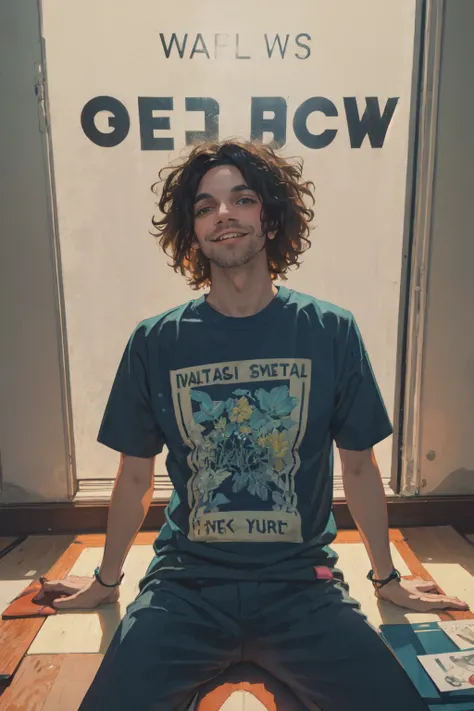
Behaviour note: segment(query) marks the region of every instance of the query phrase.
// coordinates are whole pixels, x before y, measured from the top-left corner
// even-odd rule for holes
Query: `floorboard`
[[[0,613],[4,610],[12,599],[17,595],[33,580],[47,573],[52,566],[66,550],[72,541],[72,536],[33,536],[28,538],[0,560]]]
[[[4,559],[0,561],[0,590],[8,575],[18,575],[23,582],[23,589],[35,577],[45,574],[51,579],[65,577],[83,549],[80,544],[71,544],[72,536],[53,536],[41,537],[30,537],[19,547],[13,551]],[[0,682],[9,681],[44,623],[44,618],[0,620]]]
[[[82,701],[87,690],[91,684],[102,660],[102,655],[96,654],[76,654],[72,655],[61,655],[62,661],[60,668],[53,685],[48,695],[42,711],[76,711]]]
[[[43,711],[45,703],[56,679],[63,659],[59,657],[44,655],[40,657],[30,657],[24,660],[17,673],[14,681],[4,692],[0,698],[0,711]]]

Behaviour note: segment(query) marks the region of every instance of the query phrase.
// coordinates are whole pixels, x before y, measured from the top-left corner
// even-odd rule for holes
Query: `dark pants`
[[[260,583],[242,582],[216,583],[157,581],[148,586],[128,608],[79,711],[173,711],[191,699],[200,686],[236,663],[243,661],[255,663],[288,686],[309,711],[318,708],[322,711],[427,711],[427,707],[391,652],[360,611],[359,605],[347,595],[347,585],[339,581],[319,581],[304,583]]]

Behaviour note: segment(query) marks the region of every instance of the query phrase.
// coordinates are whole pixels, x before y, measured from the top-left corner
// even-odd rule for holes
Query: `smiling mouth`
[[[243,237],[249,233],[241,233],[233,232],[231,233],[227,233],[213,240],[215,242],[223,242],[232,239]]]

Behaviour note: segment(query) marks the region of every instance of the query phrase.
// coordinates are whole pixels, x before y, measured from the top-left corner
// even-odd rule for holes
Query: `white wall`
[[[445,3],[441,61],[435,171],[428,280],[426,326],[423,348],[423,371],[421,401],[419,464],[422,494],[474,494],[474,205],[473,196],[474,174],[474,140],[473,136],[474,90],[472,71],[474,64],[474,45],[472,35],[474,24],[474,3],[468,0]]]
[[[359,322],[389,411],[393,414],[411,86],[416,1],[409,0],[381,4],[380,0],[297,1],[292,3],[263,0],[224,4],[218,0],[167,2],[160,0],[137,0],[132,7],[109,0],[65,3],[60,0],[43,0],[43,10],[62,261],[65,295],[74,426],[78,476],[84,479],[116,475],[117,456],[96,443],[96,436],[116,367],[130,332],[141,319],[160,312],[193,296],[181,278],[172,272],[148,231],[155,202],[149,188],[159,170],[183,148],[185,130],[203,128],[203,115],[183,111],[185,97],[212,97],[220,103],[220,137],[250,137],[250,97],[284,97],[289,108],[285,154],[304,157],[307,177],[315,180],[317,197],[314,241],[301,269],[290,278],[288,285],[353,310]],[[100,147],[85,136],[79,120],[85,103],[102,94],[121,100],[130,115],[130,130],[124,141],[113,148]],[[378,97],[382,112],[389,98],[399,98],[382,148],[372,148],[367,137],[360,148],[351,147],[343,97],[355,97],[361,114],[365,109],[365,97]],[[175,137],[175,151],[141,150],[137,101],[137,97],[173,97],[174,111],[159,114],[171,116],[171,129],[155,135]],[[327,97],[338,109],[336,118],[314,113],[307,122],[312,133],[338,129],[333,143],[319,150],[306,148],[296,139],[292,126],[294,111],[306,99]],[[231,48],[221,49],[217,59],[197,53],[191,60],[188,52],[196,33],[201,31],[211,54],[214,50],[214,33],[228,33]],[[169,37],[172,32],[189,35],[185,58],[165,58],[159,34]],[[290,34],[288,56],[268,58],[263,34]],[[294,38],[298,33],[309,33],[311,52],[307,59],[296,58]],[[391,438],[376,449],[384,475],[390,475],[392,444]],[[239,33],[240,55],[250,55],[251,59],[235,59],[235,33]],[[98,130],[107,131],[107,113],[96,117]]]

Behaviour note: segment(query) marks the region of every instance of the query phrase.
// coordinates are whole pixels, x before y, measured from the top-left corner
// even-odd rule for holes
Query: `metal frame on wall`
[[[409,233],[410,244],[407,253],[407,264],[408,282],[406,291],[405,328],[401,367],[401,394],[399,432],[401,436],[401,445],[397,454],[399,460],[397,490],[402,497],[417,496],[420,491],[419,447],[421,388],[426,310],[427,285],[436,143],[439,81],[444,9],[444,0],[426,0],[421,9],[422,25],[420,43],[421,66],[418,87],[418,118],[414,138],[413,151],[414,169],[412,173],[412,204],[408,216],[411,223]]]
[[[49,207],[51,230],[51,250],[54,272],[54,286],[56,298],[56,311],[59,355],[61,366],[61,384],[63,403],[64,435],[68,461],[66,481],[67,495],[70,500],[74,499],[77,489],[76,462],[74,442],[73,414],[72,410],[67,331],[64,294],[61,266],[61,256],[59,235],[54,166],[54,158],[52,146],[51,126],[48,93],[46,51],[43,33],[42,2],[38,0],[38,6],[41,55],[42,61],[37,74],[38,78],[35,89],[38,100],[44,141],[45,159],[45,179],[50,198]]]

